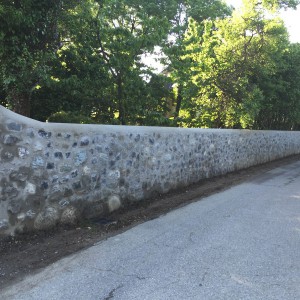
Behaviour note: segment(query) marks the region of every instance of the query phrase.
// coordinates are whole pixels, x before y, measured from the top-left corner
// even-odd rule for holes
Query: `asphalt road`
[[[0,292],[0,299],[37,300],[59,299],[68,300],[87,299],[103,300],[116,299],[129,300],[172,300],[201,299],[206,300],[233,299],[276,299],[281,300],[300,299],[300,162],[290,165],[286,165],[263,174],[247,182],[196,202],[152,221],[147,222],[98,244],[86,250],[61,260],[38,273]]]

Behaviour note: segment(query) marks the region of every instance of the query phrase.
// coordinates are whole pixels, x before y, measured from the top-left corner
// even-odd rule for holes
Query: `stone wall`
[[[58,124],[42,123],[15,114],[0,106],[0,234],[5,235],[26,231],[47,229],[59,223],[73,223],[79,218],[89,218],[104,215],[132,201],[139,201],[157,193],[162,193],[197,182],[204,178],[208,178],[300,152],[300,132],[226,130],[115,126]]]

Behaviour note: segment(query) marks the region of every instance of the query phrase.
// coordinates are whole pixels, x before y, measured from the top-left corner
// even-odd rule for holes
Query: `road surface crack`
[[[101,272],[109,272],[114,274],[118,276],[129,277],[133,277],[139,280],[144,280],[148,278],[144,277],[143,277],[136,274],[126,274],[120,273],[110,269],[101,269],[97,268],[95,269]]]
[[[118,287],[113,289],[109,292],[108,297],[107,295],[104,299],[103,297],[103,300],[109,300],[114,298],[114,295],[117,290],[123,287],[123,285],[119,285]]]

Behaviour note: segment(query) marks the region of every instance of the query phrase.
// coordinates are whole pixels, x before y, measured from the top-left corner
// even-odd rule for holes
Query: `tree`
[[[59,0],[38,0],[14,1],[2,0],[0,4],[0,21],[1,25],[0,34],[0,49],[1,75],[3,84],[3,88],[6,94],[6,101],[13,110],[18,113],[29,116],[30,114],[30,101],[32,92],[42,79],[45,78],[49,70],[49,62],[52,60],[59,45],[59,34],[57,24],[63,1]]]
[[[146,52],[151,50],[164,39],[166,38],[169,30],[169,21],[175,13],[175,1],[170,0],[158,1],[122,0],[120,1],[109,0],[93,3],[93,8],[95,11],[95,15],[91,21],[91,36],[94,41],[93,46],[94,53],[99,56],[103,60],[114,83],[115,87],[115,96],[118,112],[118,117],[121,124],[126,124],[130,114],[134,110],[140,105],[139,98],[134,97],[136,102],[132,103],[132,98],[128,97],[134,84],[138,85],[142,85],[142,70],[141,55]]]
[[[43,82],[39,81],[38,85],[31,94],[33,98],[32,104],[34,108],[33,117],[44,120],[57,111],[73,112],[77,115],[86,115],[101,123],[113,123],[117,115],[120,123],[135,123],[135,118],[142,114],[148,104],[147,83],[144,79],[146,73],[152,73],[141,63],[141,55],[152,50],[154,46],[161,43],[167,36],[169,29],[169,20],[176,12],[176,0],[166,0],[158,2],[153,0],[144,2],[131,0],[117,1],[110,0],[102,1],[90,1],[76,2],[68,7],[63,6],[63,13],[59,14],[57,26],[59,34],[59,48],[56,49],[51,61],[45,65],[47,69]]]
[[[300,89],[299,85],[300,75],[300,44],[291,44],[284,52],[281,58],[277,63],[277,72],[267,78],[261,78],[260,83],[261,88],[264,92],[265,97],[258,115],[255,121],[255,129],[268,129],[291,130],[295,129],[299,130],[300,118]]]
[[[203,25],[203,21],[210,19],[222,18],[231,14],[231,9],[222,2],[213,0],[207,1],[200,0],[194,1],[185,0],[181,1],[178,1],[177,8],[177,13],[172,21],[172,27],[169,34],[169,38],[163,47],[163,51],[167,58],[165,62],[168,66],[167,70],[175,85],[176,89],[176,99],[174,104],[175,108],[174,116],[177,120],[179,117],[181,108],[184,103],[185,94],[190,94],[186,90],[187,82],[191,74],[191,70],[193,63],[187,55],[191,50],[189,46],[192,41],[186,38],[191,22],[196,22],[200,29]],[[199,35],[198,38],[202,38]]]
[[[270,97],[272,89],[264,83],[275,79],[281,66],[285,52],[289,45],[287,32],[281,20],[276,17],[272,19],[266,16],[266,10],[258,0],[245,3],[243,10],[234,12],[232,17],[214,21],[205,21],[205,31],[198,26],[196,22],[191,23],[189,40],[196,41],[189,46],[192,50],[187,56],[195,63],[193,69],[194,74],[191,78],[190,85],[197,85],[197,95],[192,97],[193,105],[188,108],[189,114],[188,126],[194,126],[248,128],[255,128],[257,124],[257,119],[266,102]]]

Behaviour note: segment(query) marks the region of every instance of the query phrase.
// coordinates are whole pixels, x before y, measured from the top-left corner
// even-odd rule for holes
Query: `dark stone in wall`
[[[91,183],[91,177],[87,175],[83,175],[81,178],[81,182],[83,187],[85,188],[89,188],[89,187]]]
[[[32,129],[28,131],[27,134],[28,137],[33,138],[35,137],[35,135]]]
[[[53,175],[52,182],[53,184],[58,183],[59,178],[56,174],[54,177]]]
[[[22,125],[14,122],[7,124],[7,129],[13,131],[19,131],[17,132],[21,131],[22,127]]]
[[[69,197],[73,195],[74,194],[72,189],[66,188],[65,187],[64,193],[64,197]]]
[[[93,183],[94,181],[94,183],[98,181],[100,177],[98,174],[95,173],[91,175],[91,179]]]
[[[49,201],[55,203],[63,198],[63,192],[56,186],[55,186],[50,189],[49,197],[48,195],[47,201]]]
[[[52,163],[48,162],[47,165],[47,169],[52,170],[50,169],[54,169],[55,166],[54,163]]]
[[[28,194],[25,201],[25,205],[29,207],[29,208],[34,210],[34,211],[38,209],[44,205],[45,199],[38,194]]]
[[[3,143],[6,145],[7,145],[11,146],[16,144],[16,143],[20,141],[21,140],[17,137],[13,135],[8,135],[10,134],[6,135],[5,135],[3,139]]]
[[[19,200],[17,199],[11,199],[9,202],[8,206],[7,211],[12,214],[18,214],[21,210],[21,204]]]
[[[137,134],[134,140],[136,141],[134,142],[139,142],[141,138],[140,134]]]
[[[78,176],[78,172],[79,171],[75,170],[71,172],[71,177],[74,178]]]
[[[98,200],[100,201],[95,201],[93,202],[93,206],[89,205],[87,205],[83,208],[83,212],[82,214],[84,218],[91,218],[98,217],[104,214],[105,212],[105,204],[102,202],[104,201]]]
[[[119,182],[120,186],[124,186],[125,184],[125,179],[124,178],[120,178]]]
[[[43,190],[44,190],[48,189],[49,185],[48,182],[44,181],[43,183],[42,181],[41,188]]]
[[[54,155],[55,158],[59,159],[63,159],[63,155],[62,152],[55,152]]]
[[[60,170],[60,172],[64,173],[71,172],[72,168],[72,166],[70,165],[68,165],[64,164],[66,165],[61,165]]]
[[[20,167],[19,170],[15,171],[12,171],[10,175],[9,176],[10,180],[18,182],[22,182],[23,183],[29,178],[32,173],[32,170],[30,168],[26,167]]]
[[[15,151],[17,149],[14,149],[8,150],[4,148],[1,152],[1,160],[3,160],[5,162],[9,162],[13,160],[16,154]]]
[[[9,199],[15,198],[17,197],[19,193],[17,188],[12,185],[14,184],[9,183],[5,183],[2,189],[2,201],[5,201]]]
[[[40,137],[45,138],[49,138],[53,135],[52,134],[51,132],[47,132],[44,130],[39,130],[38,133]]]
[[[74,182],[72,185],[75,191],[76,190],[80,190],[82,186],[80,181],[76,181],[78,182]]]
[[[89,138],[87,137],[83,137],[80,141],[80,146],[88,146],[90,141],[89,142]]]

